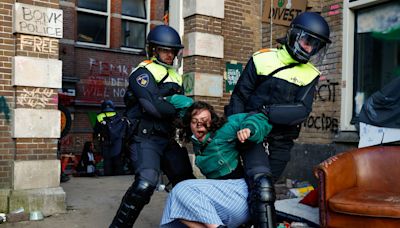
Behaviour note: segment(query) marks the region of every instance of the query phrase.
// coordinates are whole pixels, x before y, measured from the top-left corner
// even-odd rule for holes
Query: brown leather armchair
[[[364,228],[369,227],[400,227],[400,146],[377,146],[351,150],[332,157],[315,167],[314,173],[318,180],[319,191],[320,223],[322,227],[360,227]]]

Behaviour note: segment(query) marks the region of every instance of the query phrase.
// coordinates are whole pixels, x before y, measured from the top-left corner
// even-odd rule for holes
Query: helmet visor
[[[325,42],[314,36],[304,31],[302,31],[299,35],[297,42],[302,50],[307,53],[311,55],[313,55],[315,54],[324,46]]]
[[[161,46],[157,46],[155,49],[156,55],[157,60],[162,63],[163,66],[170,67],[179,68],[181,64],[182,58],[182,49],[173,48]]]
[[[326,53],[327,47],[326,42],[320,38],[307,32],[308,31],[301,30],[298,34],[294,43],[294,49],[306,60],[308,60],[314,63],[317,63],[323,59]]]

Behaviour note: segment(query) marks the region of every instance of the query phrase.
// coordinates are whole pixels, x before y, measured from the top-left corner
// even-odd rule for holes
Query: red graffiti
[[[89,72],[89,76],[99,77],[110,76],[119,77],[117,76],[124,77],[128,77],[133,68],[132,64],[128,66],[126,65],[116,65],[109,63],[96,60],[97,59],[90,58],[89,61],[90,68]]]
[[[86,97],[104,97],[106,93],[106,89],[105,82],[104,80],[100,80],[96,79],[95,80],[91,79],[84,79],[82,80],[83,92],[83,96]]]

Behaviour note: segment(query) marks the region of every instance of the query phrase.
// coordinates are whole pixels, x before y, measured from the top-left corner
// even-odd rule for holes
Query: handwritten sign
[[[270,22],[271,18],[273,23],[282,25],[289,26],[292,20],[298,15],[303,12],[305,12],[307,4],[307,0],[283,0],[273,1],[273,6],[271,11],[271,0],[266,0],[264,3],[263,15],[262,20],[264,22]]]
[[[58,39],[52,38],[43,37],[27,35],[21,35],[21,40],[20,44],[21,50],[26,50],[40,53],[51,54],[58,54]]]
[[[19,3],[15,3],[14,8],[14,26],[13,24],[14,33],[22,33],[49,37],[62,38],[63,34],[63,11],[59,9],[40,7],[27,4]]]

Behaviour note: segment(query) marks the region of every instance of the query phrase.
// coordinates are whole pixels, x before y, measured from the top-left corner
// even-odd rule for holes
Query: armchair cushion
[[[400,195],[397,193],[392,193],[384,191],[372,190],[367,189],[363,188],[354,187],[340,192],[331,198],[329,200],[329,208],[335,212],[348,214],[365,216],[378,217],[400,218]]]
[[[318,180],[319,190],[319,205],[320,223],[321,227],[365,227],[400,227],[400,181],[398,180],[400,175],[400,146],[376,146],[356,149],[345,152],[329,158],[314,168],[314,172]]]

